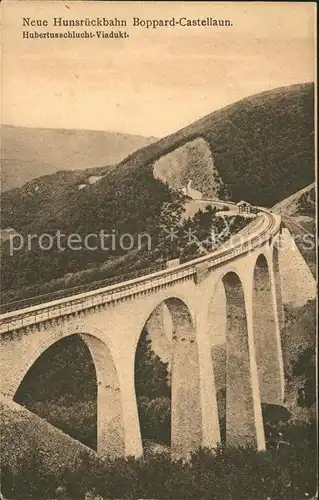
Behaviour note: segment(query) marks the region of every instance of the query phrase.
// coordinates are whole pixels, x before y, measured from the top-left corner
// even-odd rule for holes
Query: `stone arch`
[[[166,312],[168,311],[171,317],[171,312],[168,306],[169,301],[174,298],[186,308],[189,313],[192,324],[195,324],[195,311],[193,297],[189,296],[184,293],[179,293],[172,297],[171,296],[171,292],[168,288],[162,291],[160,298],[155,296],[148,304],[147,307],[143,308],[143,313],[139,320],[139,326],[136,331],[136,335],[134,337],[134,344],[133,348],[136,349],[140,336],[142,330],[146,324],[151,318],[154,313],[163,307]],[[172,316],[170,322],[171,322],[170,326],[166,325],[164,330],[163,328],[163,336],[164,334],[170,343],[173,329]]]
[[[174,456],[186,457],[192,451],[201,445],[202,437],[199,364],[195,325],[189,309],[185,302],[179,298],[171,297],[162,300],[160,304],[155,307],[145,323],[145,328],[162,328],[162,337],[171,351],[171,449]],[[159,312],[165,310],[169,311],[171,319],[171,342],[169,332],[164,333],[164,322],[158,323]],[[157,326],[154,322],[154,315],[157,319]]]
[[[217,395],[219,418],[221,426],[221,438],[227,445],[236,446],[249,444],[255,448],[259,448],[256,425],[255,405],[251,372],[251,351],[249,343],[248,328],[246,313],[246,300],[243,282],[239,274],[233,269],[228,268],[221,276],[214,289],[214,293],[210,303],[208,312],[209,316],[208,325],[211,331],[211,347],[214,347],[214,336],[220,336],[218,343],[222,348],[217,356],[212,349],[212,359],[217,390]]]
[[[279,252],[276,241],[273,246],[272,261],[274,277],[275,287],[276,293],[277,311],[279,324],[280,330],[284,324],[285,319],[282,294],[281,281],[280,271],[279,264]]]
[[[173,320],[169,309],[164,300],[155,308],[149,316],[145,324],[145,328],[147,329],[149,339],[151,340],[153,349],[158,356],[170,365],[171,363],[171,348],[173,333]]]
[[[281,404],[282,400],[282,393],[281,368],[280,359],[281,353],[278,352],[278,341],[279,337],[277,311],[274,302],[276,295],[276,290],[272,290],[272,284],[269,260],[264,253],[260,253],[256,260],[253,271],[253,294],[252,298],[254,338],[260,393],[261,403],[277,404]]]
[[[170,314],[164,302],[161,302],[152,312],[139,333],[139,338],[135,348],[134,363],[134,386],[138,412],[139,433],[141,438],[144,450],[145,451],[156,444],[156,449],[160,446],[169,448],[171,441],[170,408],[171,395],[170,384],[171,349],[172,333],[171,329],[167,327],[165,319]]]
[[[226,398],[226,357],[227,335],[227,321],[226,298],[226,294],[222,279],[219,279],[214,288],[213,293],[208,305],[207,323],[208,331],[209,347],[211,351],[211,356],[217,401],[218,414],[221,438],[222,442],[225,442],[226,436],[225,437]]]
[[[124,455],[124,439],[122,405],[118,376],[111,352],[108,346],[96,334],[76,331],[62,336],[60,331],[55,331],[53,334],[46,336],[37,344],[35,348],[26,353],[19,372],[18,383],[12,393],[12,399],[21,385],[26,374],[38,360],[42,354],[55,344],[73,336],[78,336],[83,340],[89,351],[95,368],[97,389],[97,451],[99,455],[115,457]]]

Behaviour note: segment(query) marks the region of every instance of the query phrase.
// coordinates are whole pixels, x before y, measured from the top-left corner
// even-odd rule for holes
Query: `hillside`
[[[156,161],[180,147],[201,137],[200,153],[203,160],[200,164],[194,160],[195,156],[193,144],[188,155],[173,155],[175,175],[171,173],[169,165],[164,163],[164,169],[155,169],[156,176],[174,186],[185,185],[185,179],[193,178],[193,187],[200,190],[204,196],[214,196],[217,192],[220,198],[228,197],[235,201],[245,199],[259,205],[271,206],[298,191],[314,181],[314,155],[313,84],[308,83],[276,89],[247,98],[211,114],[175,133],[138,150],[119,163],[117,170],[111,169],[100,181],[80,191],[78,186],[83,182],[82,175],[89,177],[87,173],[80,173],[74,178],[65,172],[28,182],[23,188],[4,193],[2,205],[2,228],[22,228],[31,223],[32,229],[40,224],[49,229],[51,225],[76,228],[85,217],[88,229],[96,225],[96,205],[103,206],[105,211],[111,204],[118,205],[120,195],[125,197],[127,206],[138,190],[133,188],[129,183],[136,183],[147,170],[151,171]],[[81,144],[76,156],[83,152],[87,155],[85,144]],[[204,150],[201,144],[209,144],[210,151]],[[43,187],[41,197],[37,186],[40,182]],[[57,155],[64,156],[61,144]],[[85,205],[85,213],[80,209]],[[62,176],[68,177],[66,183]]]
[[[152,164],[167,154],[195,139],[202,138],[207,142],[214,160],[214,165],[222,181],[229,188],[229,197],[234,201],[245,199],[257,205],[271,206],[313,182],[314,178],[314,87],[312,83],[304,83],[275,89],[249,97],[206,116],[181,130],[137,151],[121,162],[121,165],[136,169],[145,164]],[[209,180],[206,175],[197,171],[194,177],[194,187],[208,196],[214,188],[213,171]],[[188,169],[188,175],[192,179],[192,172]]]
[[[16,445],[19,442],[26,443],[25,439],[28,436],[29,443],[34,445],[36,443],[41,449],[46,448],[51,455],[54,466],[58,468],[61,464],[56,458],[56,454],[60,455],[61,449],[63,449],[64,458],[71,460],[77,457],[75,455],[86,452],[94,455],[94,451],[79,441],[73,438],[34,413],[29,411],[26,407],[20,405],[13,401],[1,397],[0,403],[1,417],[1,435],[6,443],[6,447],[2,448],[3,458],[8,459],[5,455],[7,451],[7,447],[10,448],[9,443],[10,440],[16,440]],[[22,433],[26,437],[22,438]],[[16,432],[12,432],[14,428]]]
[[[281,335],[285,375],[285,405],[292,414],[292,417],[297,420],[307,420],[311,418],[315,418],[316,410],[316,305],[316,301],[312,300],[300,308],[296,308],[286,307],[285,316],[285,324],[282,330]]]
[[[315,182],[309,185],[276,204],[271,208],[274,212],[287,217],[298,217],[302,216],[315,218]]]
[[[52,228],[52,224],[59,219],[59,213],[64,210],[69,206],[72,199],[83,198],[83,189],[91,186],[115,168],[114,166],[109,166],[97,168],[73,171],[61,170],[51,175],[47,175],[31,180],[19,188],[15,188],[9,191],[2,193],[2,223],[3,229],[13,227],[17,230],[21,230],[28,227],[37,228],[42,222],[48,228]]]
[[[77,440],[71,437],[30,411],[26,408],[6,399],[2,398],[0,402],[1,422],[0,428],[1,434],[1,492],[4,496],[0,498],[29,498],[22,492],[27,489],[31,479],[26,470],[27,465],[37,471],[41,469],[43,476],[51,477],[55,474],[57,478],[66,474],[68,469],[78,466],[87,457],[95,457],[95,452]],[[17,480],[22,475],[23,479]],[[40,497],[31,496],[35,499]]]
[[[84,130],[72,130],[41,128],[31,128],[6,125],[2,125],[2,190],[5,191],[20,186],[37,177],[53,173],[59,170],[76,170],[91,167],[99,167],[117,163],[135,150],[151,143],[156,138],[147,138],[139,136],[111,132]]]
[[[313,124],[313,84],[301,84],[262,93],[245,99],[211,114],[173,134],[138,150],[116,165],[73,171],[66,170],[31,180],[23,186],[3,193],[2,200],[2,228],[7,230],[6,235],[15,230],[25,235],[47,233],[55,235],[57,230],[65,234],[76,233],[83,238],[90,233],[98,234],[100,230],[121,235],[128,232],[133,236],[144,232],[151,236],[154,251],[158,243],[164,205],[172,207],[167,213],[171,219],[180,202],[177,191],[171,188],[184,186],[187,179],[193,179],[193,187],[201,192],[204,196],[248,200],[255,204],[271,206],[298,191],[314,181]],[[90,251],[83,248],[80,252],[54,250],[45,252],[33,247],[31,252],[26,248],[10,257],[8,244],[5,240],[3,244],[2,273],[4,290],[13,291],[29,285],[36,286],[62,277],[68,273],[76,273],[90,268],[94,270],[95,280],[100,280],[99,267],[112,258],[113,268],[122,274],[138,268],[131,264],[129,270],[124,264],[117,268],[116,259],[123,256],[123,252]],[[149,251],[139,258],[138,267],[150,267],[156,260]],[[177,223],[170,220],[167,228]]]
[[[275,205],[272,209],[274,212],[280,214],[282,218],[283,225],[288,229],[295,239],[296,244],[301,252],[314,276],[316,276],[316,247],[315,243],[316,227],[316,202],[315,183],[312,184],[302,189]]]

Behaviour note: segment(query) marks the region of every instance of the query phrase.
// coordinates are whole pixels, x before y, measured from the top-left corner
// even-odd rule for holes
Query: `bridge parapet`
[[[208,269],[219,266],[248,252],[266,243],[280,231],[281,220],[280,216],[272,214],[265,209],[259,208],[260,212],[264,215],[264,224],[259,223],[254,227],[252,222],[252,229],[244,242],[239,238],[234,237],[217,250],[204,256],[185,263],[177,267],[169,268],[117,284],[52,301],[2,314],[0,318],[0,333],[5,333],[30,327],[55,320],[58,318],[80,313],[86,310],[102,307],[107,304],[121,300],[126,300],[135,295],[149,292],[176,282],[195,278],[200,265],[204,265]]]

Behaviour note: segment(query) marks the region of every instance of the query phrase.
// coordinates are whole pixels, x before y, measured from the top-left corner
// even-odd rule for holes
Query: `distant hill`
[[[153,142],[156,138],[110,132],[85,130],[72,130],[41,128],[32,128],[2,125],[2,191],[8,190],[15,187],[19,187],[34,178],[53,173],[59,170],[74,170],[115,164],[134,151]]]

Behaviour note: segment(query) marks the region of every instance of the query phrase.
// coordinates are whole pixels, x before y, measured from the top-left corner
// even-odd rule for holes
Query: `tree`
[[[313,406],[316,402],[316,383],[315,352],[312,347],[309,347],[304,350],[300,352],[296,362],[294,364],[292,370],[292,374],[295,376],[303,376],[304,378],[303,384],[298,390],[298,394],[297,401],[299,406],[309,408]]]
[[[151,347],[151,342],[147,337],[147,331],[144,327],[136,352],[135,361],[135,388],[137,397],[143,396],[152,399],[159,397],[170,397],[169,374],[167,368],[168,364],[161,361],[160,357],[155,354]]]
[[[158,443],[170,445],[170,429],[171,409],[169,372],[167,368],[168,364],[161,361],[161,360],[151,348],[151,342],[147,337],[147,330],[144,328],[137,348],[135,360],[135,386],[138,405],[139,417],[142,436],[144,440],[149,439]]]

